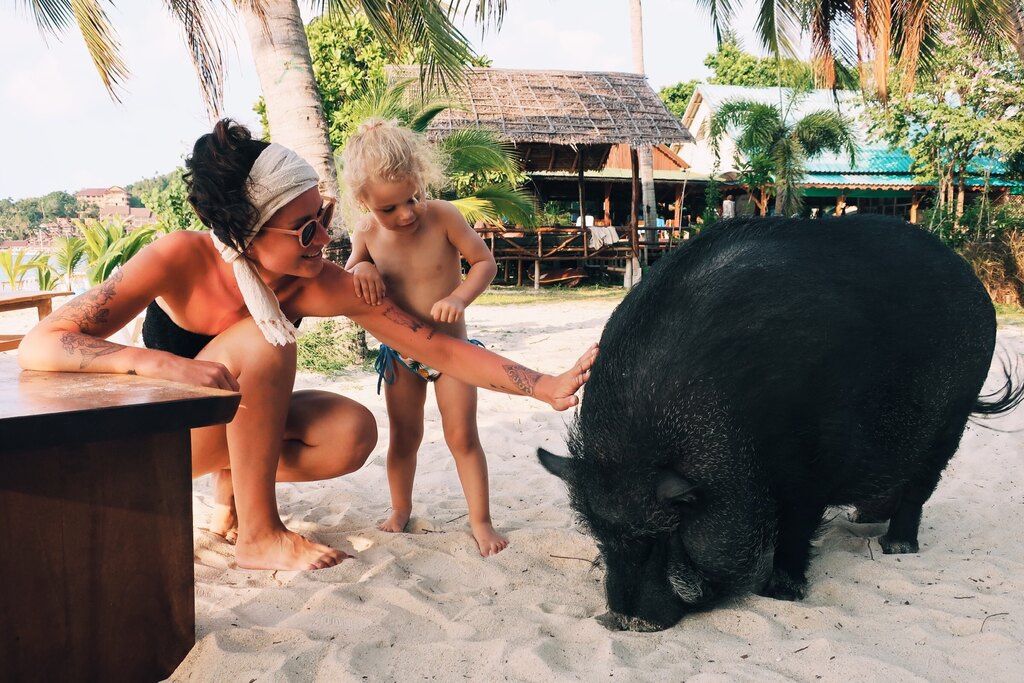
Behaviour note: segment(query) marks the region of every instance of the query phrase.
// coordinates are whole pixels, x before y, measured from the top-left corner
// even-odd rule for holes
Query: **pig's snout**
[[[610,610],[597,616],[596,620],[605,627],[610,630],[617,631],[652,632],[664,630],[673,624],[669,624],[661,625],[638,617],[623,615]]]

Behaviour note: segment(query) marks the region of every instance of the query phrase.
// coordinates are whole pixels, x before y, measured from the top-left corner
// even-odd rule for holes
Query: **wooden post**
[[[537,259],[535,262],[534,285],[534,289],[539,290],[540,286],[542,249],[543,247],[543,240],[541,232],[537,231],[535,234],[537,235]]]
[[[682,236],[681,225],[683,196],[683,186],[676,186],[675,201],[673,208],[674,229],[669,231],[669,251],[673,248],[675,232],[678,229],[680,237]]]
[[[605,189],[603,205],[604,219],[607,225],[611,226],[611,203],[610,199],[612,186],[610,182],[605,184]]]
[[[640,193],[639,182],[639,168],[638,155],[635,147],[630,147],[632,183],[631,190],[630,215],[630,250],[624,272],[624,285],[625,289],[631,289],[635,276],[633,265],[638,253],[638,229],[637,204]]]
[[[918,212],[920,201],[920,194],[916,192],[912,194],[912,198],[910,212],[910,223],[916,224],[918,220]]]
[[[577,146],[577,153],[578,193],[579,198],[580,214],[580,233],[583,240],[583,248],[584,260],[588,255],[588,245],[586,219],[585,194],[585,188],[583,150],[583,146]]]

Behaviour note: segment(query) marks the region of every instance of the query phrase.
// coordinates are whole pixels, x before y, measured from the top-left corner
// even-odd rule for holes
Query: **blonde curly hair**
[[[366,187],[371,183],[413,181],[424,197],[430,189],[443,186],[446,182],[445,169],[447,160],[440,149],[427,140],[425,136],[402,126],[397,119],[386,119],[379,117],[370,117],[359,124],[357,130],[348,140],[341,155],[342,177],[346,207],[352,215],[357,215],[362,204]],[[365,221],[357,220],[361,227],[366,227]]]

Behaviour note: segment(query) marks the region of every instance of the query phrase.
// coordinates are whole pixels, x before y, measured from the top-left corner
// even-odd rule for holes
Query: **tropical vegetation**
[[[838,111],[830,109],[817,110],[796,118],[794,110],[805,94],[791,89],[780,106],[744,100],[730,100],[720,104],[711,121],[710,134],[717,155],[719,139],[731,128],[736,128],[737,166],[742,169],[743,182],[756,192],[755,198],[760,215],[767,214],[767,202],[772,193],[775,197],[775,214],[790,215],[798,212],[803,204],[798,187],[806,174],[807,159],[827,151],[847,155],[852,165],[856,156],[856,142],[852,121]]]

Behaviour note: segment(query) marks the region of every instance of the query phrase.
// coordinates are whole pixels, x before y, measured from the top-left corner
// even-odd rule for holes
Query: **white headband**
[[[295,342],[296,331],[292,323],[284,315],[275,294],[259,276],[254,263],[243,253],[264,225],[277,211],[303,193],[316,186],[319,179],[314,169],[295,152],[279,144],[271,143],[257,158],[247,178],[247,191],[251,202],[258,212],[258,218],[244,237],[240,251],[223,242],[211,231],[212,240],[224,260],[232,265],[236,280],[247,308],[268,342],[276,346]]]

